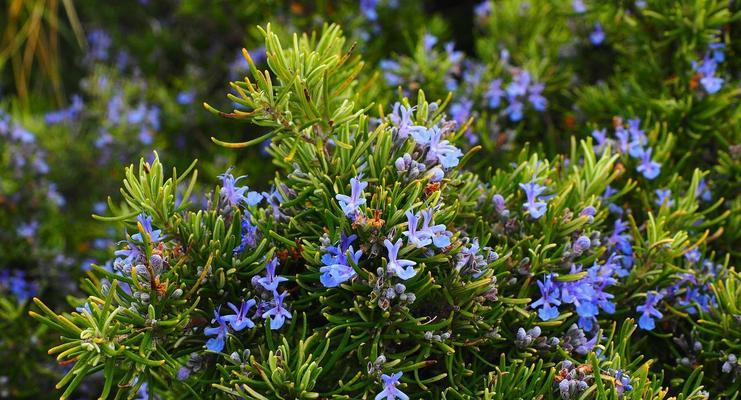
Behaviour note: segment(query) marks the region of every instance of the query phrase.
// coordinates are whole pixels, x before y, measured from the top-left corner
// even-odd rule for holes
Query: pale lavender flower
[[[395,275],[403,280],[407,280],[416,275],[416,270],[412,267],[417,264],[414,261],[402,259],[398,259],[398,253],[403,244],[402,239],[398,239],[395,244],[385,238],[384,244],[388,251],[388,256],[387,271]]]
[[[337,194],[335,197],[338,201],[343,212],[348,218],[354,219],[360,210],[360,207],[366,204],[366,200],[363,196],[363,190],[368,186],[368,182],[361,181],[362,175],[350,179],[351,189],[351,196],[341,194]]]
[[[246,327],[252,329],[255,325],[251,319],[246,316],[248,312],[257,302],[253,299],[246,301],[242,300],[239,308],[230,302],[226,305],[236,313],[233,315],[227,315],[222,317],[223,320],[229,323],[232,329],[237,332],[242,330]]]
[[[281,328],[284,324],[286,319],[291,319],[292,317],[291,313],[284,307],[284,300],[288,292],[285,291],[280,294],[277,293],[277,291],[273,291],[273,295],[274,297],[272,303],[273,307],[263,313],[262,318],[266,319],[269,317],[271,318],[270,327],[273,331]]]
[[[398,372],[391,375],[391,376],[382,373],[381,378],[383,382],[383,390],[375,396],[375,400],[393,400],[397,399],[404,400],[409,400],[408,396],[396,387],[398,386],[399,380],[403,373],[402,372]]]

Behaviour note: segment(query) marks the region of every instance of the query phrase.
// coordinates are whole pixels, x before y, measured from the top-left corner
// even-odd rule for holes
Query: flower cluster
[[[604,290],[609,286],[617,285],[617,273],[614,265],[609,261],[601,265],[596,262],[585,271],[586,275],[582,279],[563,281],[558,281],[556,274],[552,273],[545,276],[543,281],[537,281],[542,297],[531,304],[531,308],[539,308],[539,317],[544,321],[552,320],[559,316],[558,306],[568,304],[573,305],[579,318],[578,323],[580,327],[588,331],[592,331],[596,325],[597,317],[601,310],[611,315],[615,310],[615,305],[612,301],[613,295]],[[582,272],[582,266],[573,264],[570,271],[570,275],[577,275]]]
[[[695,72],[695,76],[704,89],[709,94],[713,94],[717,92],[723,87],[724,79],[716,76],[718,65],[726,60],[724,52],[725,46],[722,42],[715,42],[710,44],[710,50],[706,52],[702,60],[692,62],[692,67]]]
[[[607,138],[607,133],[605,128],[598,130],[593,130],[591,134],[595,142],[594,149],[597,154],[601,154],[609,143],[611,149],[637,160],[636,171],[640,173],[648,180],[652,180],[658,177],[661,172],[661,164],[652,159],[653,148],[648,145],[648,138],[644,130],[640,129],[641,121],[639,118],[628,120],[627,125],[623,123],[622,118],[614,118],[614,138]]]

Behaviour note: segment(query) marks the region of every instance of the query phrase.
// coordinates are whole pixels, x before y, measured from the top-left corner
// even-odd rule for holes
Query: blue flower
[[[713,307],[717,306],[715,297],[707,286],[699,286],[695,284],[690,284],[685,290],[684,298],[679,298],[677,302],[678,306],[690,314],[693,315],[697,313],[697,308],[704,312],[708,312]]]
[[[526,71],[520,71],[515,74],[512,82],[507,85],[506,91],[510,99],[520,96],[524,96],[527,92],[528,87],[530,84],[531,78],[530,74]]]
[[[591,133],[592,138],[594,139],[596,143],[594,146],[594,152],[597,154],[601,154],[604,150],[607,143],[606,133],[606,129],[604,128],[600,130],[594,129]]]
[[[614,214],[621,215],[625,212],[621,207],[614,203],[608,201],[611,197],[618,193],[618,191],[609,185],[605,189],[604,193],[601,195],[602,199],[608,202],[608,210]]]
[[[398,71],[400,68],[400,64],[396,61],[388,59],[384,59],[379,62],[379,68],[383,71],[385,79],[390,86],[397,86],[402,84],[403,82],[402,78],[398,75]]]
[[[613,250],[617,252],[621,255],[620,258],[622,265],[629,269],[633,264],[633,251],[631,243],[632,237],[629,233],[624,233],[628,229],[628,225],[618,218],[614,223],[613,231],[608,239],[607,244],[608,250]],[[627,276],[629,272],[617,270],[619,276]]]
[[[425,50],[426,51],[430,51],[438,41],[437,37],[429,33],[425,33],[423,36],[423,46]]]
[[[387,271],[394,274],[402,280],[406,280],[411,278],[416,275],[416,270],[412,267],[417,264],[414,261],[402,259],[398,260],[398,252],[402,246],[403,242],[402,239],[398,239],[394,244],[386,238],[384,244],[388,251],[388,256]]]
[[[30,240],[37,234],[39,225],[39,221],[34,220],[27,223],[20,223],[16,229],[16,234],[21,237]]]
[[[262,196],[266,199],[267,203],[271,206],[273,219],[278,222],[288,217],[282,212],[281,207],[282,203],[284,202],[284,198],[280,191],[276,187],[272,187],[270,192],[262,192]],[[282,186],[284,189],[285,191],[285,186]]]
[[[72,104],[67,108],[51,112],[45,114],[44,118],[46,123],[51,125],[60,123],[69,120],[76,119],[83,110],[83,105],[82,98],[78,95],[73,95],[72,98]]]
[[[523,106],[522,102],[515,98],[511,96],[508,99],[509,103],[507,108],[503,111],[508,114],[511,121],[513,122],[517,122],[521,120],[523,116]]]
[[[378,5],[379,1],[377,0],[360,0],[360,9],[363,14],[368,21],[376,21],[378,18],[378,14],[376,9]]]
[[[594,221],[594,215],[595,217],[597,211],[594,206],[589,205],[591,206],[586,206],[579,214],[580,218],[582,216],[587,216],[588,218],[588,222],[591,223]]]
[[[192,89],[188,91],[182,91],[177,94],[176,98],[176,102],[181,105],[187,105],[193,103],[193,102],[195,98],[195,93]]]
[[[11,275],[8,270],[2,270],[0,273],[0,288],[8,290],[15,296],[18,303],[24,303],[29,299],[35,296],[38,290],[37,283],[29,282],[26,278],[25,272],[21,270],[17,270]]]
[[[704,178],[701,178],[698,183],[695,193],[695,198],[700,197],[704,201],[708,202],[712,200],[712,193],[707,184]]]
[[[671,194],[672,194],[670,189],[656,189],[655,191],[657,198],[656,205],[660,207],[665,206],[669,208],[674,207],[674,200],[671,199]]]
[[[152,223],[152,217],[142,213],[137,216],[137,221],[147,235],[150,239],[152,243],[156,243],[162,240],[161,230],[153,230]],[[143,242],[143,237],[142,239],[141,233],[137,233],[131,236],[133,239],[139,242]]]
[[[505,218],[509,216],[509,211],[507,208],[506,203],[504,197],[500,194],[494,194],[492,198],[492,202],[494,206],[496,211],[500,216],[505,217]]]
[[[545,97],[541,96],[544,89],[544,84],[540,83],[534,83],[529,87],[529,92],[528,99],[533,106],[535,110],[540,111],[544,111],[547,105],[547,101]]]
[[[111,38],[104,30],[96,29],[90,32],[87,36],[88,45],[89,45],[86,57],[88,62],[103,61],[107,60],[109,56],[109,52],[112,42]]]
[[[362,175],[350,179],[351,189],[351,196],[340,194],[335,196],[344,214],[349,218],[354,219],[360,210],[360,206],[366,205],[366,200],[363,196],[364,189],[368,186],[368,182],[361,181]]]
[[[637,171],[643,174],[647,179],[652,180],[657,177],[660,173],[661,168],[661,164],[651,160],[652,148],[648,148],[640,154],[641,160],[639,166],[637,167]]]
[[[455,51],[454,48],[455,46],[454,42],[451,41],[444,44],[444,49],[446,53],[447,57],[447,61],[452,65],[454,69],[456,68],[460,68],[458,64],[460,64],[463,59],[465,54],[461,51]]]
[[[546,321],[557,318],[559,314],[558,306],[561,304],[560,295],[560,291],[557,283],[553,281],[555,274],[551,273],[544,276],[544,280],[537,282],[542,297],[531,304],[530,307],[534,309],[542,307],[538,312],[539,317],[544,321]]]
[[[274,297],[272,303],[273,307],[263,313],[262,318],[266,319],[269,317],[271,318],[270,327],[273,331],[281,328],[284,324],[286,318],[291,320],[292,316],[285,308],[283,303],[286,296],[288,292],[285,291],[280,294],[277,293],[277,291],[273,291],[273,295]]]
[[[628,391],[632,391],[633,387],[630,384],[630,378],[627,374],[620,370],[617,370],[614,374],[614,382],[617,393],[619,398],[622,398],[623,392]]]
[[[356,266],[362,255],[362,250],[355,251],[351,245],[356,238],[355,234],[348,237],[343,236],[340,241],[339,247],[331,246],[327,246],[327,252],[322,257],[322,262],[326,265],[320,268],[321,275],[320,282],[326,287],[337,287],[342,283],[351,279],[357,274],[354,269],[349,263],[351,260]]]
[[[573,0],[572,3],[573,10],[577,13],[581,14],[582,13],[586,12],[587,9],[583,1],[584,0]]]
[[[700,82],[705,89],[709,94],[713,94],[719,91],[722,87],[724,80],[715,76],[705,76],[700,79]]]
[[[589,38],[592,44],[597,45],[601,44],[604,41],[605,37],[605,33],[603,30],[602,26],[598,21],[594,26],[594,30],[590,33]]]
[[[709,94],[713,94],[720,90],[724,82],[724,80],[715,76],[717,66],[717,62],[715,58],[711,57],[709,52],[700,63],[694,62],[693,60],[693,68],[700,77],[700,83]]]
[[[420,221],[420,216],[412,212],[412,210],[407,210],[405,214],[408,220],[408,225],[407,230],[403,232],[403,235],[407,237],[408,242],[415,245],[415,247],[419,248],[423,248],[432,243],[431,235],[425,230],[417,231],[417,227]]]
[[[644,146],[648,145],[648,139],[644,131],[640,129],[640,124],[641,120],[639,118],[635,118],[628,121],[628,131],[630,135],[631,139],[629,146],[628,152],[631,157],[638,158],[642,155],[644,151]]]
[[[493,109],[499,107],[501,100],[505,93],[501,86],[502,86],[502,79],[494,79],[490,84],[485,94],[485,98],[488,102],[489,107]]]
[[[396,134],[401,140],[405,139],[409,136],[411,128],[415,125],[412,120],[412,113],[416,107],[407,107],[398,102],[393,105],[393,110],[389,117],[391,121],[396,127]]]
[[[474,12],[475,16],[479,19],[483,19],[487,17],[491,14],[492,9],[492,5],[490,0],[485,0],[477,4],[474,8]]]
[[[712,54],[712,58],[715,62],[720,63],[724,62],[725,60],[725,55],[723,50],[725,49],[725,44],[720,42],[709,43],[709,47],[711,50]]]
[[[630,132],[622,126],[618,126],[615,130],[615,135],[618,140],[618,144],[617,149],[620,153],[625,154],[629,153],[630,145]]]
[[[459,162],[459,158],[463,156],[461,150],[449,143],[449,140],[442,140],[443,129],[437,126],[434,126],[428,129],[422,127],[412,130],[412,135],[416,143],[427,147],[426,161],[438,161],[444,169],[451,168],[457,166]]]
[[[408,400],[409,398],[406,394],[401,391],[396,387],[399,383],[399,380],[403,374],[402,372],[398,372],[391,375],[391,376],[382,373],[381,378],[383,382],[383,390],[375,396],[375,400],[396,400],[394,399]]]
[[[653,330],[655,327],[655,322],[653,318],[660,318],[664,315],[655,308],[663,297],[662,294],[655,291],[651,291],[647,293],[647,297],[645,303],[636,307],[636,311],[641,313],[638,324],[641,329],[648,330]]]
[[[206,349],[216,352],[220,352],[223,350],[225,343],[225,339],[228,333],[228,328],[226,324],[226,320],[219,315],[219,308],[214,309],[214,310],[214,319],[212,319],[211,324],[216,323],[217,327],[208,327],[204,329],[204,334],[207,336],[215,336],[214,338],[210,338],[206,343]]]
[[[431,238],[434,245],[438,248],[444,248],[450,245],[450,238],[453,234],[448,231],[444,224],[439,224],[435,225],[433,221],[434,217],[432,207],[422,211],[422,216],[424,220],[420,232],[421,232]]]
[[[240,307],[238,308],[230,302],[226,305],[236,313],[233,315],[227,315],[222,317],[223,320],[229,323],[232,329],[237,332],[242,330],[246,327],[252,329],[255,325],[252,320],[247,317],[247,313],[257,302],[253,299],[246,301],[242,300]]]
[[[257,280],[263,288],[267,291],[273,291],[277,290],[278,285],[282,282],[288,281],[288,279],[282,276],[278,276],[275,274],[276,268],[279,262],[277,257],[273,257],[266,265],[266,276],[262,277]]]
[[[123,256],[122,262],[129,265],[134,261],[143,256],[144,254],[139,248],[136,243],[132,239],[132,237],[127,235],[127,237],[124,241],[120,241],[118,244],[126,243],[127,244],[126,248],[114,251],[114,255],[118,257]]]
[[[584,235],[580,235],[574,243],[572,248],[575,254],[579,255],[580,254],[589,249],[591,245],[591,241],[590,238]]]
[[[241,228],[241,241],[239,245],[234,248],[233,253],[240,253],[244,251],[248,247],[253,250],[256,247],[258,238],[259,231],[257,226],[251,224],[251,215],[249,212],[245,212],[245,214],[242,219]]]
[[[263,197],[259,192],[249,191],[248,186],[237,187],[238,181],[246,177],[244,175],[236,178],[231,174],[232,166],[226,172],[218,176],[222,181],[222,187],[220,191],[221,198],[225,199],[226,202],[233,207],[236,207],[243,203],[249,206],[253,206],[256,205],[262,201]],[[247,195],[245,196],[246,191]]]
[[[698,263],[701,257],[701,255],[700,251],[696,248],[688,252],[684,255],[686,259],[690,264],[694,264]]]
[[[534,179],[527,183],[520,183],[519,186],[525,191],[526,197],[526,202],[522,205],[529,213],[532,218],[538,219],[546,213],[547,209],[547,203],[538,198],[546,188],[545,186],[535,183],[535,177],[532,178]]]

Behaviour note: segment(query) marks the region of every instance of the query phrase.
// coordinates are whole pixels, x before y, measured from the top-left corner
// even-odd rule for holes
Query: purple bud
[[[591,241],[587,236],[581,235],[576,241],[573,246],[573,249],[575,253],[579,254],[588,249],[591,245]]]
[[[395,164],[397,171],[402,172],[406,170],[407,169],[407,165],[402,157],[400,157],[396,159]]]
[[[430,182],[439,182],[444,178],[444,174],[443,170],[439,167],[434,167],[430,172],[432,175],[430,179]]]

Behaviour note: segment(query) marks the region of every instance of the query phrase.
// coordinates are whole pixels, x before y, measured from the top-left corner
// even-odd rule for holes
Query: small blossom
[[[700,251],[696,248],[688,252],[684,255],[686,259],[690,264],[694,264],[698,263],[701,257],[701,255]]]
[[[234,248],[233,253],[241,253],[247,248],[254,249],[257,245],[259,231],[257,226],[251,224],[251,215],[249,212],[245,212],[245,214],[242,219],[241,228],[241,240],[239,245]]]
[[[647,179],[652,180],[660,174],[661,164],[651,160],[652,149],[649,148],[642,152],[641,157],[640,165],[637,167],[637,171],[643,174]]]
[[[556,282],[553,281],[555,274],[551,273],[544,276],[544,280],[537,282],[542,297],[531,304],[530,307],[534,309],[541,307],[541,309],[537,312],[542,321],[546,321],[557,318],[559,314],[558,306],[562,303],[559,299],[560,295],[560,291]]]
[[[522,102],[513,97],[508,97],[509,102],[508,107],[503,111],[509,115],[509,119],[513,122],[517,122],[521,120],[523,116],[523,106]]]
[[[530,84],[531,78],[530,74],[526,71],[520,71],[515,73],[513,80],[510,84],[507,85],[506,91],[509,97],[512,99],[519,96],[524,96],[527,92],[528,87]]]
[[[660,318],[664,315],[655,308],[663,297],[663,295],[655,291],[651,291],[647,293],[647,297],[645,303],[636,307],[636,311],[641,313],[641,317],[639,319],[639,326],[645,330],[653,330],[655,327],[655,323],[653,318]]]
[[[291,313],[286,310],[283,303],[285,297],[289,293],[285,291],[280,294],[277,293],[277,291],[273,291],[273,299],[272,303],[273,307],[263,313],[262,318],[266,319],[269,317],[271,318],[270,327],[273,330],[277,330],[281,328],[284,324],[286,318],[291,320],[292,316]]]
[[[211,324],[216,323],[217,327],[208,327],[204,329],[204,334],[207,336],[215,336],[214,338],[210,338],[206,343],[206,349],[216,352],[220,352],[223,350],[225,343],[225,339],[228,332],[228,328],[226,324],[226,320],[219,314],[219,310],[218,308],[214,310],[214,319],[212,319]]]
[[[541,96],[544,88],[544,84],[540,83],[533,83],[529,89],[528,101],[532,104],[535,110],[540,111],[544,111],[547,105],[547,101],[545,97]]]
[[[492,202],[494,205],[496,212],[501,216],[505,218],[509,217],[509,211],[506,206],[506,204],[503,196],[499,194],[494,194],[492,198]]]
[[[398,252],[401,248],[403,243],[402,239],[398,239],[395,244],[385,238],[384,244],[388,251],[388,256],[387,271],[394,274],[402,280],[407,280],[416,275],[416,270],[412,267],[417,264],[414,261],[402,259],[398,259]]]
[[[606,133],[606,129],[604,128],[600,130],[595,129],[591,132],[591,136],[592,136],[596,143],[594,146],[594,152],[597,154],[601,154],[604,150],[607,143]]]
[[[412,120],[412,113],[416,107],[407,107],[398,102],[396,102],[393,107],[393,112],[388,116],[396,128],[396,135],[401,139],[405,139],[409,136],[411,129],[414,124]]]
[[[350,179],[351,189],[351,196],[341,194],[337,194],[335,197],[338,201],[343,212],[348,218],[354,219],[356,215],[360,210],[360,206],[366,205],[366,200],[363,196],[364,189],[368,186],[368,182],[361,181],[362,175]]]
[[[728,354],[725,361],[722,365],[721,370],[724,373],[729,373],[734,370],[734,369],[739,367],[738,359],[736,355],[734,354]]]
[[[525,191],[526,197],[526,202],[522,205],[529,213],[532,218],[538,219],[546,213],[547,207],[547,203],[538,198],[546,188],[545,186],[535,183],[534,176],[532,181],[524,184],[520,182],[519,186]]]
[[[242,300],[240,307],[238,308],[232,303],[226,304],[236,313],[233,315],[227,315],[222,317],[223,320],[229,323],[232,329],[237,332],[242,330],[246,327],[252,329],[255,325],[252,320],[247,317],[247,313],[257,302],[253,299],[246,301]]]
[[[412,210],[408,210],[405,214],[408,220],[408,225],[407,230],[403,232],[403,235],[407,237],[408,242],[415,245],[418,248],[423,248],[432,243],[432,239],[428,232],[423,230],[417,232],[417,227],[420,221],[420,216],[412,212]]]
[[[656,205],[660,207],[665,206],[669,208],[674,207],[674,200],[671,199],[671,194],[672,194],[670,189],[656,189],[655,191],[657,198]]]
[[[596,214],[596,208],[591,205],[586,207],[579,213],[579,216],[587,216],[588,218],[589,223],[591,223],[594,221],[594,217]]]
[[[619,398],[622,398],[624,392],[632,391],[633,388],[630,384],[630,378],[627,374],[620,370],[619,370],[614,373],[614,381],[616,390]]]
[[[585,250],[589,249],[591,245],[591,241],[589,237],[582,235],[575,241],[572,248],[575,254],[579,255],[585,251]]]
[[[137,220],[138,224],[142,227],[144,231],[150,239],[152,243],[156,243],[162,240],[161,230],[153,230],[152,223],[152,217],[142,213],[137,216]],[[131,238],[139,242],[143,242],[143,240],[140,233],[137,233],[131,236]]]
[[[573,0],[572,3],[573,10],[577,13],[581,14],[586,12],[587,9],[585,4],[583,0]]]
[[[434,224],[433,220],[434,218],[432,207],[422,211],[422,215],[424,220],[420,232],[421,232],[431,238],[435,247],[440,248],[444,248],[450,245],[450,238],[453,234],[448,231],[444,224]]]
[[[708,202],[712,200],[712,193],[707,184],[704,178],[699,180],[695,193],[695,198],[700,197],[704,201]]]
[[[383,390],[375,396],[375,400],[396,400],[394,399],[408,400],[409,398],[407,395],[397,388],[400,379],[403,373],[402,372],[398,372],[391,375],[391,376],[382,373],[381,378],[383,382]]]
[[[351,245],[357,236],[353,235],[347,237],[343,236],[338,247],[332,246],[327,246],[327,252],[321,257],[324,264],[320,269],[321,274],[320,281],[325,287],[337,287],[342,283],[351,279],[357,274],[350,264],[350,261],[357,265],[362,255],[362,250],[355,251]]]
[[[506,94],[502,88],[502,79],[496,79],[491,82],[485,95],[485,97],[488,102],[489,108],[495,109],[499,107],[502,97]]]
[[[275,274],[276,268],[279,262],[276,256],[272,258],[266,265],[266,276],[258,279],[259,284],[267,291],[273,291],[277,290],[278,285],[282,282],[288,281],[288,279],[282,276],[278,276]]]
[[[436,125],[428,129],[421,127],[412,131],[412,135],[416,143],[425,146],[427,150],[426,161],[438,161],[443,168],[451,168],[457,166],[459,162],[459,158],[463,156],[462,151],[445,140],[442,139],[443,131],[445,131]]]
[[[248,186],[237,187],[237,182],[247,176],[241,176],[236,178],[230,173],[233,168],[229,168],[225,173],[218,176],[222,181],[222,187],[220,193],[221,197],[232,207],[236,207],[243,203],[249,206],[253,206],[256,205],[262,201],[263,197],[259,192],[249,191]]]
[[[594,30],[590,33],[589,37],[592,44],[597,45],[601,44],[604,41],[605,37],[605,33],[603,29],[601,24],[599,22],[594,25]]]

